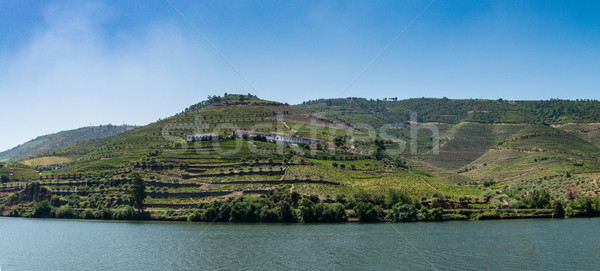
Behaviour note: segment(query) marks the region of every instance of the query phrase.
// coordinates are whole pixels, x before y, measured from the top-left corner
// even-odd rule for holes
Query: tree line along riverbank
[[[391,189],[382,194],[362,192],[347,196],[339,193],[332,198],[322,199],[316,195],[301,195],[292,191],[291,186],[286,185],[259,195],[245,195],[196,203],[174,203],[171,207],[158,204],[145,204],[146,196],[145,185],[140,176],[135,176],[128,193],[129,197],[121,199],[110,207],[99,205],[91,209],[89,202],[77,202],[74,198],[65,198],[54,195],[46,188],[34,183],[27,186],[23,191],[16,193],[0,206],[0,212],[3,216],[49,218],[71,218],[117,220],[128,220],[132,219],[207,222],[283,222],[287,223],[338,222],[405,222],[430,221],[499,219],[536,218],[591,217],[600,215],[600,196],[584,197],[569,201],[552,200],[546,190],[537,190],[531,193],[518,204],[522,208],[499,209],[483,204],[463,204],[446,199],[441,195],[434,199],[425,202],[398,190]]]

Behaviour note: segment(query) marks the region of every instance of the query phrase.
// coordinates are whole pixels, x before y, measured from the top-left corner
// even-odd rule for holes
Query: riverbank
[[[40,217],[41,218],[85,219],[114,220],[136,220],[169,221],[212,222],[236,222],[234,221],[224,221],[226,217],[221,217],[219,214],[210,221],[203,221],[200,215],[205,209],[161,209],[159,208],[138,212],[131,208],[126,207],[117,209],[102,209],[94,210],[88,209],[58,208],[49,215]],[[400,222],[435,221],[446,221],[463,220],[467,221],[482,220],[519,219],[552,218],[560,218],[555,216],[552,209],[505,209],[501,210],[491,209],[443,209],[441,219],[421,219],[396,221]],[[310,221],[311,223],[320,222],[332,222],[351,223],[362,222],[360,218],[351,210],[344,210],[344,214],[342,218],[336,221]],[[23,208],[16,212],[2,213],[0,216],[5,217],[30,217],[35,218],[33,208],[29,210]],[[299,208],[294,210],[293,218],[285,223],[298,223],[307,222],[298,219],[301,215]],[[382,219],[374,219],[367,222],[390,222],[394,220],[389,219],[389,211]],[[276,223],[285,221],[236,221],[239,222],[267,222]]]
[[[433,201],[424,201],[397,190],[389,190],[386,194],[356,193],[349,197],[339,194],[332,198],[323,199],[317,195],[302,195],[284,188],[272,190],[263,195],[244,195],[234,198],[224,198],[190,204],[176,205],[181,208],[163,208],[152,204],[144,205],[144,201],[135,201],[122,197],[117,205],[109,205],[99,197],[85,202],[78,197],[72,196],[67,198],[49,194],[47,189],[31,185],[24,190],[14,194],[6,201],[0,204],[0,215],[16,217],[100,219],[109,220],[128,220],[132,219],[147,220],[206,222],[281,222],[285,223],[342,222],[400,222],[497,219],[587,217],[600,216],[600,196],[578,198],[567,202],[557,199],[550,201],[549,197],[539,197],[534,195],[547,195],[547,193],[533,193],[513,205],[521,208],[499,208],[485,200],[472,202],[466,200],[452,201],[440,195]]]

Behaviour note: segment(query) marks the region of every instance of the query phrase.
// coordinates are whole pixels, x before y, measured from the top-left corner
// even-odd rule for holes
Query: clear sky
[[[437,0],[394,43],[389,44],[429,4],[430,0],[378,1],[170,1],[199,30],[199,34],[165,1],[49,1],[3,0],[0,4],[0,113],[4,130],[0,135],[0,151],[41,135],[90,125],[127,123],[142,125],[174,114],[210,95],[227,93],[253,93],[262,98],[295,104],[310,99],[339,97],[400,98],[422,97],[532,99],[567,98],[599,99],[600,93],[600,1],[460,1]],[[386,51],[348,88],[353,79],[389,45]],[[231,66],[203,39],[202,34],[230,62]],[[232,66],[247,78],[249,84],[233,70]]]

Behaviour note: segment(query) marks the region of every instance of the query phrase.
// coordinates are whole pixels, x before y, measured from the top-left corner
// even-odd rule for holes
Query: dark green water
[[[447,222],[440,223],[381,224],[219,224],[148,222],[107,222],[101,221],[0,218],[0,270],[143,270],[220,269],[224,270],[239,269],[281,270],[292,269],[363,269],[386,270],[394,269],[445,270],[531,270],[600,269],[600,219],[555,219]]]

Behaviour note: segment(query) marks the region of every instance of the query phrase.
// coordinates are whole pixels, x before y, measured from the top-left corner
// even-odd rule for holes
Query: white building
[[[214,139],[218,137],[218,135],[214,133],[201,133],[203,134],[187,135],[186,140],[188,142],[197,141],[199,140],[212,138]]]
[[[241,137],[245,135],[250,137],[259,136],[264,136],[268,142],[285,145],[292,144],[308,144],[306,145],[315,144],[321,142],[323,142],[323,140],[312,138],[302,137],[295,135],[291,135],[283,133],[277,133],[273,132],[267,133],[255,132],[249,131],[239,130],[235,132],[238,137]]]

